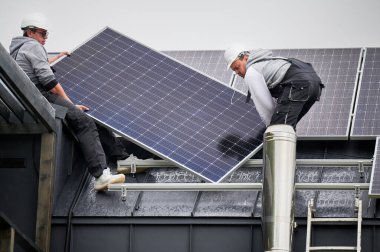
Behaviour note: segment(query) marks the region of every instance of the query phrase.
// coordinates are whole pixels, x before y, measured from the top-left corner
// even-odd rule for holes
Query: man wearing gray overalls
[[[247,102],[251,97],[261,117],[267,125],[285,124],[290,125],[295,129],[297,124],[301,119],[309,110],[315,102],[319,100],[323,86],[321,80],[310,63],[306,63],[297,59],[278,57],[273,57],[271,51],[262,49],[249,51],[243,46],[239,45],[234,45],[225,51],[225,58],[228,63],[228,67],[244,79],[245,83],[248,87]],[[272,97],[277,98],[275,102]]]

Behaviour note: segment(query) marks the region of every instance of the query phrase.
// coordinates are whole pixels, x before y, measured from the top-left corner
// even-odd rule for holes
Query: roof
[[[89,176],[86,181],[81,194],[73,210],[74,215],[80,217],[99,217],[103,216],[112,217],[144,216],[189,217],[261,217],[261,193],[257,191],[207,191],[203,192],[173,191],[151,191],[139,192],[135,191],[127,192],[126,201],[122,201],[120,193],[114,192],[96,193],[93,188],[94,179]],[[320,191],[305,190],[295,192],[295,217],[307,217],[307,201],[314,197],[317,201],[317,210],[316,215],[322,217],[351,217],[355,215],[355,192],[346,190]],[[369,158],[373,153],[373,145],[371,141],[354,142],[340,141],[315,142],[305,141],[299,143],[298,158],[337,158],[348,158],[352,157],[346,150],[354,151],[356,157]],[[364,173],[359,172],[358,166],[346,167],[304,167],[298,166],[296,173],[296,182],[311,183],[369,183],[371,166],[364,167]],[[156,168],[148,168],[144,173],[133,175],[128,174],[126,183],[201,183],[200,179],[195,175],[185,170],[173,167],[158,167]],[[67,216],[73,197],[81,179],[80,172],[76,171],[68,180],[56,202],[54,213],[54,217]],[[241,167],[230,175],[225,182],[230,183],[260,183],[262,178],[262,169],[258,167]],[[364,217],[373,218],[375,209],[374,201],[367,198],[367,191],[363,191],[361,196],[363,200]],[[347,145],[339,150],[337,147],[343,144]],[[327,157],[322,150],[327,148]],[[260,159],[260,153],[254,157]]]

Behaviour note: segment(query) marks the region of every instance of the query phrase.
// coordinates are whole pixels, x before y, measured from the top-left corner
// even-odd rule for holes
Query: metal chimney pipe
[[[296,135],[292,126],[286,125],[274,125],[267,128],[264,134],[264,147],[263,158],[264,160],[263,185],[262,223],[264,243],[264,251],[288,252],[292,251],[292,241],[294,221],[294,198],[296,155]]]

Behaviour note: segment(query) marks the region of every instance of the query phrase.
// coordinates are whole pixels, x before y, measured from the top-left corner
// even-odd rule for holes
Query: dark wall
[[[0,134],[0,211],[4,213],[16,226],[22,232],[33,242],[35,238],[35,230],[37,211],[39,168],[41,144],[41,134],[34,135],[30,134]],[[83,165],[83,159],[80,152],[76,148],[75,143],[71,136],[70,132],[64,129],[62,131],[62,123],[58,118],[57,121],[56,150],[57,150],[54,189],[54,201],[56,201],[66,183],[68,177],[72,172],[73,162],[77,162],[78,165]],[[16,245],[16,251],[24,251]]]
[[[34,240],[35,234],[35,228],[36,212],[38,189],[38,176],[40,149],[40,135],[0,135],[0,158],[1,162],[0,171],[0,209],[21,231]]]
[[[94,252],[102,251],[123,252],[235,252],[263,252],[261,227],[258,219],[247,218],[234,221],[234,218],[190,218],[186,220],[181,218],[137,218],[139,220],[115,218],[101,220],[94,218],[78,218],[73,221],[71,252],[89,251]],[[357,230],[356,225],[320,225],[312,227],[312,246],[356,246]],[[362,251],[369,252],[375,252],[380,251],[380,221],[371,221],[362,225]],[[57,220],[53,226],[51,251],[64,252],[65,226]],[[305,219],[299,219],[299,224],[294,233],[293,252],[304,252],[306,244],[306,223]]]
[[[73,224],[72,235],[71,251],[112,251],[114,252],[119,251],[148,252],[152,251],[159,252],[190,252],[194,251],[201,252],[209,252],[216,251],[220,252],[239,251],[260,251],[261,242],[257,243],[252,240],[252,226],[239,224],[185,224],[180,221],[176,224],[175,219],[169,220],[167,224],[161,222],[166,222],[160,219],[161,224],[153,224],[159,219],[145,219],[143,224],[117,224],[117,220],[111,224],[102,224],[95,220],[95,224],[87,223],[79,223]],[[65,235],[63,225],[54,223],[51,242],[51,251],[63,252]],[[257,226],[255,232],[261,236],[261,232]],[[256,250],[251,250],[253,245]]]

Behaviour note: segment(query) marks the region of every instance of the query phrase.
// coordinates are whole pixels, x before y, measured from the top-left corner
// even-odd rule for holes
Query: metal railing
[[[120,184],[112,184],[108,186],[108,191],[121,192],[124,201],[128,191],[247,191],[251,190],[256,191],[262,191],[262,183],[122,183]],[[360,190],[369,190],[369,183],[295,183],[295,190],[351,190],[355,191]]]
[[[326,167],[332,167],[337,168],[341,167],[343,168],[357,166],[372,166],[372,159],[296,159],[296,166],[317,167],[321,166]],[[148,168],[177,168],[177,166],[170,162],[165,160],[143,160],[135,158],[129,159],[118,161],[119,167],[129,167],[133,165],[137,167]],[[250,159],[241,167],[253,167],[260,168],[264,165],[262,159]]]

